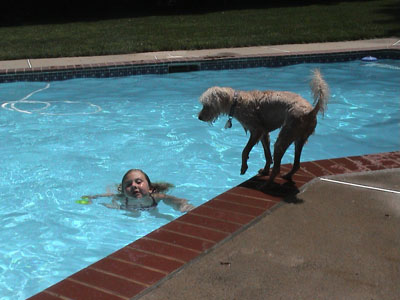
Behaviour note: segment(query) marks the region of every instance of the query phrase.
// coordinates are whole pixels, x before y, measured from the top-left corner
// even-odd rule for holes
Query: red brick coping
[[[165,225],[108,256],[89,266],[33,296],[29,300],[91,299],[102,300],[125,300],[142,295],[150,288],[156,286],[182,268],[191,261],[203,255],[233,236],[239,233],[265,215],[271,213],[271,209],[283,200],[289,200],[287,195],[294,195],[303,185],[320,176],[379,170],[385,169],[400,168],[400,151],[376,154],[303,162],[300,170],[294,175],[294,184],[288,185],[284,180],[278,179],[279,187],[268,190],[260,188],[263,178],[254,177],[212,199],[188,213]],[[282,172],[289,170],[290,165],[282,165]]]

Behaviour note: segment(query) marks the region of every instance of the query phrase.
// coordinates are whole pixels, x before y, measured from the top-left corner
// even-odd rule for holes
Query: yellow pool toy
[[[85,197],[81,197],[81,199],[74,201],[78,204],[86,205],[90,204],[89,198],[84,196]]]

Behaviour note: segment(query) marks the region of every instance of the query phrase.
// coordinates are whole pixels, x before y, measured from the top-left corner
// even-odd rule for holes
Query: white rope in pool
[[[46,101],[28,100],[31,96],[46,89],[50,88],[50,82],[45,87],[34,91],[30,93],[24,97],[18,100],[6,102],[1,105],[2,108],[7,110],[19,112],[28,114],[37,113],[43,115],[52,115],[56,116],[65,115],[81,115],[94,114],[102,111],[102,108],[98,105],[88,102],[75,101],[63,100],[57,100],[49,102]],[[61,113],[45,112],[53,103],[78,104],[86,104],[93,109],[93,111],[87,112],[77,112]],[[35,109],[28,110],[24,109],[18,108],[18,104],[35,104],[35,105],[39,104],[43,105],[42,107]]]

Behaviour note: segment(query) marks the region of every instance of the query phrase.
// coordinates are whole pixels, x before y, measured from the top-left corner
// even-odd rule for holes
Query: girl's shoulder
[[[158,203],[161,199],[162,200],[169,197],[167,194],[158,192],[153,193],[151,194],[152,198],[156,200]]]
[[[156,192],[157,193],[163,193],[167,191],[172,188],[174,188],[174,185],[170,183],[166,182],[156,182],[152,183],[152,186]]]
[[[120,193],[116,194],[113,195],[113,200],[122,200],[126,197],[122,194]]]

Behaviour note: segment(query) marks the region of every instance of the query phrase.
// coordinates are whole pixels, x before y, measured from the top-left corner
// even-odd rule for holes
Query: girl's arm
[[[153,195],[157,202],[161,200],[166,204],[181,212],[187,212],[195,208],[193,205],[188,202],[188,200],[180,198],[175,197],[170,195],[159,193]]]
[[[101,204],[108,208],[113,209],[121,209],[121,206],[115,198],[115,197],[112,199],[112,203],[99,203]]]
[[[117,195],[113,193],[104,193],[104,194],[88,195],[82,196],[82,198],[87,198],[91,200],[94,199],[104,197],[112,197]]]
[[[102,197],[114,197],[118,195],[111,193],[105,193],[103,194],[89,195],[85,195],[81,197],[82,202],[83,201],[87,201],[86,205],[87,204],[91,204],[93,203],[92,199],[94,199]],[[78,201],[80,201],[79,199]],[[105,206],[107,206],[106,204]]]
[[[112,199],[112,203],[101,203],[99,204],[103,205],[108,208],[115,209],[120,209],[121,207],[121,206],[118,201],[118,200],[120,196],[119,194],[107,193],[105,194],[101,194],[90,196],[82,196],[82,198],[85,197],[87,197],[91,205],[93,203],[92,200],[93,199],[103,197],[113,197]]]

